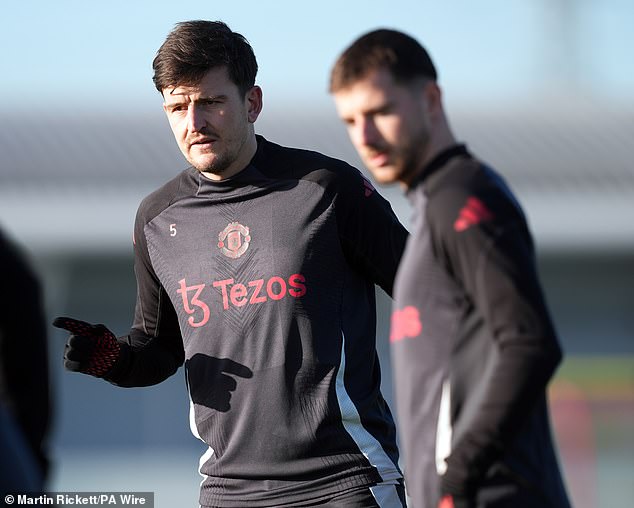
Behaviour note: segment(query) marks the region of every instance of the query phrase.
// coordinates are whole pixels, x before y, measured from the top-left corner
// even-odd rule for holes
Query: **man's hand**
[[[97,377],[102,377],[110,371],[120,356],[121,348],[113,333],[108,330],[104,325],[94,325],[78,320],[66,317],[58,317],[53,321],[54,326],[71,332],[65,348],[64,359],[64,365],[67,370],[80,372]]]

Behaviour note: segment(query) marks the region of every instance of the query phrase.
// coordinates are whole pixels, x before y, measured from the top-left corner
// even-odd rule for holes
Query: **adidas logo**
[[[474,226],[482,222],[492,220],[494,216],[487,208],[482,201],[475,197],[469,197],[464,206],[460,211],[458,217],[454,223],[454,230],[458,232],[462,232],[472,226]]]

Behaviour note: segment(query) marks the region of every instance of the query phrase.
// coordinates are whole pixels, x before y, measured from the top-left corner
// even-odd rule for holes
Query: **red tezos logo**
[[[244,254],[248,248],[251,240],[249,228],[237,222],[233,222],[228,224],[226,228],[218,235],[218,247],[225,256],[234,259],[238,258]]]
[[[219,303],[215,292],[210,294],[206,284],[187,284],[185,277],[179,281],[179,288],[176,292],[182,297],[183,309],[189,315],[188,320],[189,325],[193,327],[204,326],[209,320],[212,308],[220,306],[220,301],[224,311],[249,305],[257,305],[272,301],[277,301],[290,297],[298,299],[304,296],[307,291],[305,276],[296,273],[287,278],[276,276],[270,277],[267,281],[263,278],[249,281],[243,283],[237,282],[232,278],[228,279],[213,281],[212,286],[219,289],[221,298]],[[212,302],[212,307],[207,304]]]

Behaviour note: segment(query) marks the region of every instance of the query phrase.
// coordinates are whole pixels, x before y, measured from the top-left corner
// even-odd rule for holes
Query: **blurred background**
[[[0,226],[24,248],[44,284],[47,316],[67,315],[108,325],[117,335],[126,334],[132,319],[135,296],[131,241],[134,214],[140,199],[186,167],[161,110],[161,99],[151,83],[151,60],[174,23],[190,19],[223,20],[251,42],[258,58],[265,105],[255,130],[276,143],[318,150],[361,167],[327,92],[328,71],[341,50],[362,33],[378,27],[400,28],[422,41],[438,66],[448,114],[458,137],[505,176],[523,203],[536,239],[542,280],[567,357],[551,386],[552,418],[570,494],[577,508],[626,506],[634,497],[634,169],[631,157],[634,129],[633,3],[629,0],[407,1],[323,1],[306,4],[291,1],[221,2],[194,0],[179,5],[162,1],[26,1],[2,3],[0,22]],[[198,458],[206,448],[189,433],[188,402],[182,370],[158,387],[122,390],[90,377],[63,372],[61,357],[66,334],[49,327],[49,351],[54,412],[49,442],[53,467],[49,483],[50,491],[154,490],[157,508],[198,505]],[[378,345],[382,356],[385,397],[392,400],[387,339],[390,301],[379,293]],[[410,211],[398,188],[380,188],[406,226]]]

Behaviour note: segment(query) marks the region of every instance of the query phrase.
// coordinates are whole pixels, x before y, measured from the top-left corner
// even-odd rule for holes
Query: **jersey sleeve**
[[[460,423],[467,430],[453,445],[441,483],[443,493],[466,495],[485,473],[543,395],[545,388],[561,359],[561,352],[538,279],[532,239],[522,212],[512,196],[496,186],[471,193],[465,188],[449,188],[438,192],[429,206],[429,220],[441,260],[463,291],[467,301],[484,320],[487,336],[494,342],[497,358],[478,410],[469,415],[472,421]]]
[[[351,265],[384,290],[391,297],[394,280],[402,255],[408,235],[407,231],[395,215],[388,201],[382,197],[369,181],[355,168],[347,167],[348,171],[341,171],[337,196],[335,204],[340,239],[346,257]]]
[[[176,313],[171,302],[153,269],[147,247],[144,231],[145,221],[142,204],[136,218],[133,241],[134,247],[134,267],[137,285],[137,295],[134,320],[130,333],[118,339],[121,345],[122,357],[113,370],[106,378],[111,383],[126,387],[151,385],[159,383],[176,372],[184,361],[184,350]]]

